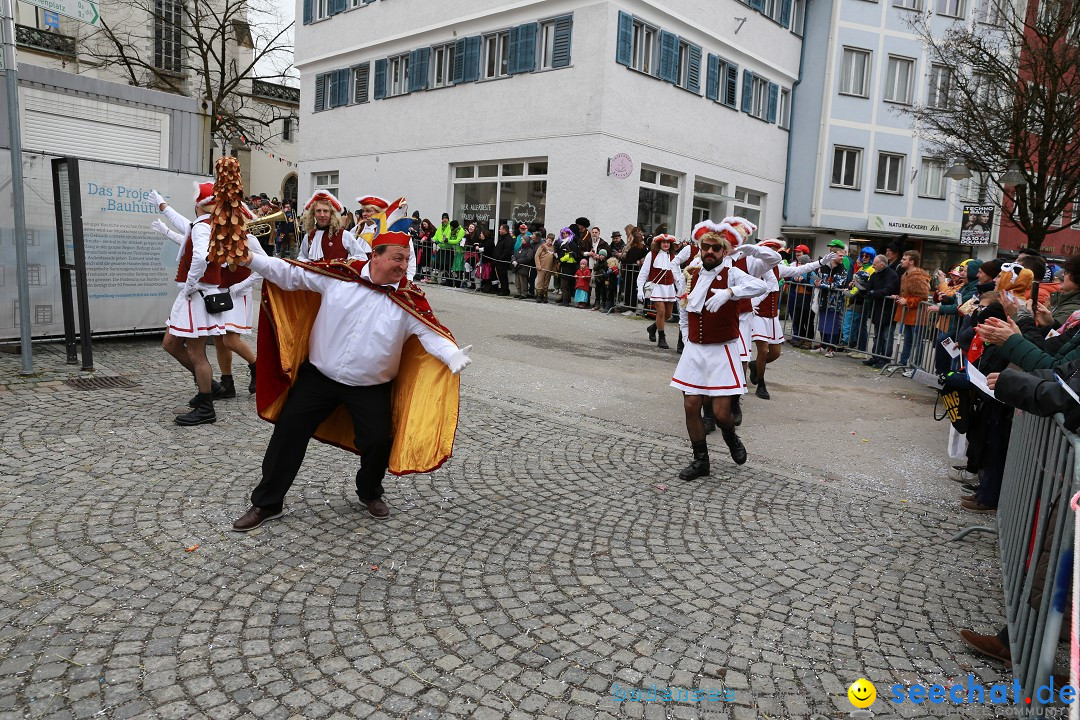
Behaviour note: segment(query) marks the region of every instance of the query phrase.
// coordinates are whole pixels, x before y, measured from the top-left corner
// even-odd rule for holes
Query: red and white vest
[[[181,283],[186,283],[192,262],[193,250],[193,243],[190,230],[185,240],[181,257],[179,263],[175,281]],[[221,281],[220,276],[220,266],[212,263],[208,263],[203,275],[197,282],[214,285],[220,285]],[[208,225],[211,224],[205,220],[199,221]]]
[[[751,298],[742,298],[736,300],[735,303],[739,314],[752,313],[754,310],[752,300]],[[749,275],[747,262],[745,257],[741,257],[734,261],[733,265]]]
[[[322,231],[321,247],[323,260],[346,260],[348,257],[348,251],[343,242],[343,230],[339,229],[336,234],[331,235],[326,231]],[[308,233],[309,255],[311,254],[310,248],[315,234],[318,230],[313,230]]]
[[[710,312],[703,307],[700,313],[688,312],[688,341],[698,344],[718,344],[733,341],[739,337],[739,317],[738,302],[726,302],[717,312]],[[729,267],[723,267],[717,274],[710,287],[709,296],[714,289],[727,289]],[[696,283],[700,272],[700,268],[695,268],[690,271],[690,289]]]
[[[657,268],[655,264],[651,264],[649,273],[647,277],[647,281],[652,283],[665,285],[674,283],[674,277],[671,269],[665,269]],[[667,254],[669,263],[673,261],[675,253],[669,251]],[[655,257],[652,262],[655,263]]]
[[[780,291],[776,290],[768,293],[758,305],[755,310],[755,314],[760,317],[778,317]],[[778,282],[780,277],[779,271],[777,267],[773,267],[772,271]]]

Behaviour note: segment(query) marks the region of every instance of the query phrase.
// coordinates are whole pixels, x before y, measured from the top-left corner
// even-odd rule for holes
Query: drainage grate
[[[131,388],[138,387],[139,383],[122,376],[99,376],[95,377],[86,377],[72,378],[65,381],[65,384],[77,390],[95,390],[121,388]]]

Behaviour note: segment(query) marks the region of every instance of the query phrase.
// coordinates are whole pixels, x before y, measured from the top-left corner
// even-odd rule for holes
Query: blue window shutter
[[[452,80],[454,84],[464,82],[465,66],[465,56],[466,38],[460,38],[455,42],[453,70],[452,75]]]
[[[327,75],[316,75],[315,100],[314,111],[317,112],[325,109],[326,93],[326,85]]]
[[[558,68],[570,66],[573,15],[561,16],[555,20],[553,47],[552,68]]]
[[[725,84],[722,102],[734,110],[736,107],[736,101],[738,89],[738,66],[730,63],[725,63],[725,78],[722,79]]]
[[[431,47],[425,47],[414,51],[416,56],[410,58],[409,76],[410,92],[427,89],[429,85],[430,67],[430,59]]]
[[[781,0],[781,11],[780,22],[783,27],[787,28],[791,28],[792,12],[793,4],[792,0]]]
[[[418,89],[415,85],[419,78],[420,74],[419,69],[415,69],[417,64],[417,58],[418,50],[411,50],[408,54],[408,62],[406,84],[406,90],[410,93]]]
[[[387,58],[375,60],[375,65],[373,99],[384,99],[386,95]]]
[[[710,53],[707,57],[707,72],[705,94],[706,98],[715,101],[719,99],[719,57]]]
[[[633,34],[633,15],[619,10],[618,19],[617,50],[617,63],[627,66],[632,66]]]
[[[516,51],[512,40],[510,48],[511,65],[517,55],[516,70],[510,71],[519,73],[532,72],[536,67],[536,43],[538,24],[534,22],[521,25],[516,28],[518,32]],[[510,37],[513,38],[513,30]]]
[[[750,7],[764,14],[765,12],[765,0],[749,0]]]
[[[346,8],[346,0],[329,0],[328,7],[328,14],[331,16],[344,12]]]
[[[331,84],[333,89],[332,92],[332,107],[344,106],[348,104],[348,93],[349,69],[341,69],[333,71]]]
[[[658,75],[660,79],[674,83],[678,81],[678,36],[673,33],[661,29],[659,38],[660,50],[659,72]]]
[[[303,23],[306,24],[313,22],[313,0],[304,0],[303,9]]]
[[[743,70],[743,76],[742,99],[741,110],[750,114],[752,107],[753,78],[754,74],[747,70]]]
[[[694,45],[688,45],[688,56],[687,89],[695,93],[700,93],[700,76],[702,53],[701,47]]]
[[[508,34],[508,73],[512,75],[518,73],[519,53],[519,44],[520,26],[516,26],[509,29]]]
[[[766,118],[769,123],[775,123],[776,121],[778,103],[779,87],[776,83],[769,83],[769,93]]]
[[[480,36],[466,38],[464,58],[464,75],[463,82],[474,82],[479,79],[480,61],[480,55],[482,40]]]
[[[354,68],[354,102],[359,103],[365,103],[369,101],[370,67],[370,63],[365,63]]]

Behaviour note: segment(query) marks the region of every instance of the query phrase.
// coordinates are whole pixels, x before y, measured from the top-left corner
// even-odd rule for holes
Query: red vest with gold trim
[[[739,337],[739,319],[738,302],[728,301],[716,312],[707,311],[703,306],[701,313],[688,312],[688,341],[699,344],[717,344],[729,342]],[[713,289],[727,289],[729,267],[723,267],[712,282],[709,292],[710,297]],[[697,280],[700,270],[696,268],[690,271],[691,276],[689,287],[692,289]]]
[[[175,280],[180,283],[186,283],[192,262],[193,250],[193,244],[190,230],[185,241]],[[216,264],[208,263],[206,270],[198,282],[213,285],[220,285],[221,281],[220,276],[220,266]],[[209,225],[206,220],[201,221]]]

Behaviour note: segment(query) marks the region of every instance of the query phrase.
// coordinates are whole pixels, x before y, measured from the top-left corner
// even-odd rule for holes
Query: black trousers
[[[495,261],[495,273],[499,283],[499,287],[498,294],[503,295],[510,295],[509,284],[509,263],[501,261]]]
[[[262,479],[250,497],[254,506],[279,510],[302,464],[309,441],[320,424],[339,406],[344,405],[352,419],[354,427],[354,441],[361,454],[361,466],[356,475],[356,489],[359,499],[364,502],[380,498],[383,494],[382,480],[388,466],[393,441],[391,423],[391,383],[372,386],[349,386],[329,379],[306,361],[301,368],[276,424],[263,460]]]
[[[560,267],[559,281],[559,285],[561,292],[560,304],[565,306],[571,304],[575,292],[576,278],[573,272],[568,273]]]

